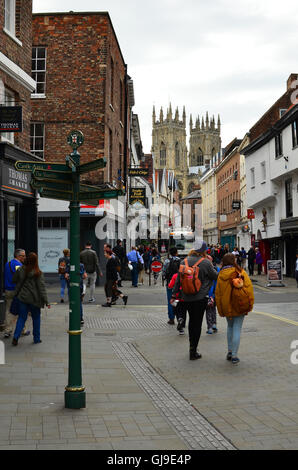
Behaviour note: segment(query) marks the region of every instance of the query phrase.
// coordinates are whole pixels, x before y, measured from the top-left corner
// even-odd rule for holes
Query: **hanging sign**
[[[149,175],[149,169],[147,168],[129,168],[128,171],[128,175],[131,176],[135,176],[148,177]]]
[[[22,132],[22,106],[0,106],[0,132]]]
[[[145,206],[145,188],[130,188],[129,203],[131,205],[132,205],[138,202],[139,203]]]

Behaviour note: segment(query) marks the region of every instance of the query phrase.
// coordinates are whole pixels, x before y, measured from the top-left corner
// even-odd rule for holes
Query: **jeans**
[[[227,329],[227,333],[228,351],[232,352],[232,357],[236,357],[237,355],[240,343],[240,338],[241,330],[244,318],[244,315],[243,315],[231,318],[227,318],[227,323],[228,325]]]
[[[65,288],[68,287],[68,284],[64,276],[61,276],[60,279],[60,296],[62,300],[64,298]]]
[[[28,312],[31,312],[31,314],[33,325],[33,335],[34,343],[40,342],[40,308],[32,305],[23,303],[24,302],[19,301],[19,314],[14,334],[14,339],[19,339],[23,329],[28,316]]]
[[[185,307],[189,314],[189,321],[188,328],[189,334],[190,352],[196,352],[199,341],[201,335],[201,331],[202,323],[205,311],[207,306],[208,301],[207,297],[193,302],[185,302]]]
[[[136,262],[131,262],[133,269],[131,272],[132,278],[132,285],[135,287],[139,286],[138,285],[138,271],[137,267],[138,263]]]
[[[168,316],[170,320],[173,320],[175,317],[174,311],[172,305],[171,306],[170,301],[172,297],[172,289],[169,289],[167,286],[166,288],[168,304]]]
[[[90,299],[94,299],[95,291],[95,287],[97,276],[96,270],[94,273],[87,273],[87,278],[83,280],[84,289],[84,293],[85,295],[88,283],[88,278],[90,281]]]

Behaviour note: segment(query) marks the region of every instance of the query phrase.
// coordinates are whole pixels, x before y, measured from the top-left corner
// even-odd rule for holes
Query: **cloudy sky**
[[[72,0],[33,0],[33,12],[90,11],[108,11],[110,15],[130,75],[134,82],[136,104],[134,110],[139,116],[144,152],[149,153],[151,148],[152,110],[154,104],[158,114],[161,106],[165,111],[171,101],[173,110],[178,107],[181,113],[184,104],[187,116],[187,131],[189,139],[189,116],[205,115],[207,110],[210,116],[220,114],[222,123],[222,143],[224,148],[234,137],[241,138],[261,116],[286,90],[286,81],[291,72],[298,73],[297,39],[298,9],[297,0],[176,0]]]

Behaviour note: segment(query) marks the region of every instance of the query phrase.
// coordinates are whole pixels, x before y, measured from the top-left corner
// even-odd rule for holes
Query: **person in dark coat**
[[[113,255],[111,248],[106,248],[104,254],[107,260],[106,269],[106,281],[105,285],[106,303],[101,306],[106,307],[111,307],[112,303],[112,297],[120,297],[123,301],[126,306],[128,297],[121,292],[117,289],[118,271],[117,269],[118,263],[116,259]]]
[[[257,265],[258,269],[258,275],[261,275],[262,270],[262,266],[263,262],[264,262],[261,254],[258,247],[257,249],[256,247],[256,259],[255,261]]]
[[[248,265],[249,275],[252,276],[254,275],[254,265],[256,257],[256,253],[254,248],[252,245],[248,251],[247,257],[248,259]]]

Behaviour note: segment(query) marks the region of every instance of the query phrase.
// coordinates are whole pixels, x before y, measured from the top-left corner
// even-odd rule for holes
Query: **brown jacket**
[[[221,270],[219,273],[215,293],[216,307],[217,305],[218,312],[221,317],[235,317],[243,314],[233,310],[231,303],[231,294],[232,290],[231,279],[236,278],[237,272],[235,268],[231,266]],[[244,279],[244,286],[248,292],[249,298],[250,309],[248,311],[252,310],[254,302],[254,295],[252,283],[249,277],[246,272],[242,269],[241,274]]]

